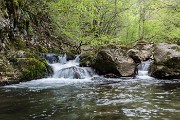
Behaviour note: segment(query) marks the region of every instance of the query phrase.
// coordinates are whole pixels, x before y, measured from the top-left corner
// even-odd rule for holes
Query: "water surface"
[[[0,88],[0,119],[3,120],[33,120],[31,119],[44,120],[147,120],[180,120],[180,84],[179,80],[170,81],[166,80],[161,80],[161,81],[151,78],[153,79],[119,79],[99,80],[82,79],[84,80],[76,79],[44,79],[32,81],[15,85],[12,85]]]
[[[122,79],[124,78],[114,79],[107,79],[100,77],[93,72],[90,68],[85,68],[79,67],[79,56],[75,59],[67,62],[66,55],[59,57],[59,62],[51,64],[50,65],[53,69],[54,73],[51,78],[46,78],[38,80],[34,80],[18,84],[0,87],[0,120],[70,120],[180,120],[180,80],[158,80],[148,76],[148,70],[150,63],[150,61],[143,62],[138,68],[139,69],[138,74],[134,79],[130,78]],[[80,79],[73,79],[75,78],[82,78]]]

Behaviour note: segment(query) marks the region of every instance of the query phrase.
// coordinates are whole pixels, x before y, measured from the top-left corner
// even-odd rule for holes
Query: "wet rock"
[[[106,78],[102,77],[94,77],[92,78],[91,79],[91,80],[96,81],[108,81]]]
[[[47,54],[46,53],[45,58],[50,64],[57,63],[59,62],[59,55],[55,54]]]
[[[118,76],[114,74],[110,73],[106,74],[105,73],[104,77],[109,78],[118,78]]]
[[[73,78],[74,79],[81,79],[81,75],[77,72],[75,72]]]
[[[92,64],[93,54],[91,53],[83,53],[85,54],[80,55],[80,66],[84,67],[88,67],[92,66]]]
[[[155,46],[154,55],[154,61],[151,65],[150,68],[150,72],[151,76],[158,78],[165,79],[169,79],[180,78],[180,46],[179,46],[175,44],[160,43]]]
[[[76,58],[76,54],[71,53],[73,52],[68,52],[66,53],[67,57],[67,61],[72,60],[74,60]]]
[[[124,77],[133,76],[135,75],[136,67],[136,65],[132,58],[128,57],[126,54],[127,51],[116,47],[116,46],[114,47],[110,46],[112,47],[108,47],[101,50],[97,53],[93,61],[92,67],[99,71],[99,73],[103,75],[110,74],[110,73],[115,75],[118,76]]]

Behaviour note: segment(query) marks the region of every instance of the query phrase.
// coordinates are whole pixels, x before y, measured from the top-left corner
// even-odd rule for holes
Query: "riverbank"
[[[173,44],[162,43],[158,44],[147,44],[149,43],[139,45],[139,43],[132,48],[127,48],[116,46],[109,46],[103,47],[99,49],[95,49],[94,51],[83,52],[80,56],[80,63],[79,63],[81,67],[91,67],[96,70],[97,74],[102,75],[108,78],[132,77],[134,77],[137,75],[138,65],[144,61],[151,60],[151,64],[148,70],[149,76],[161,79],[180,79],[180,65],[179,67],[180,59],[180,46]],[[40,54],[40,56],[35,55],[28,52],[18,51],[11,54],[9,58],[4,61],[5,65],[9,65],[1,68],[1,85],[11,84],[14,83],[47,77],[52,75],[52,70],[48,64],[47,65],[46,59],[50,63],[54,61],[58,63],[60,54],[50,54],[44,53],[44,55]],[[71,54],[66,56],[70,60],[75,59],[75,55]],[[7,58],[4,55],[3,58]]]

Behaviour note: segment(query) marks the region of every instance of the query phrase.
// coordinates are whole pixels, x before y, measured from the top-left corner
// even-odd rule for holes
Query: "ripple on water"
[[[83,119],[95,119],[93,120],[106,119],[110,120],[119,119],[125,120],[130,119],[134,120],[139,119],[170,119],[176,120],[180,119],[180,101],[180,88],[177,81],[163,81],[153,80],[149,82],[148,80],[139,80],[136,78],[128,80],[120,79],[111,79],[108,81],[101,81],[100,83],[89,80],[78,80],[67,81],[60,79],[55,79],[42,79],[39,81],[33,81],[16,85],[7,86],[0,90],[1,95],[0,96],[0,112],[1,114],[0,119],[5,118],[20,118],[17,116],[23,116],[29,119]],[[21,111],[17,113],[12,110],[17,111],[14,107],[19,108]],[[7,111],[12,114],[6,114]],[[8,111],[9,108],[11,111]]]

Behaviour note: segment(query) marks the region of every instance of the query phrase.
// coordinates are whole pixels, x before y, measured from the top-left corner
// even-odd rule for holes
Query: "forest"
[[[180,29],[180,13],[180,1],[178,0],[114,0],[52,0],[14,0],[14,3],[18,4],[18,2],[21,4],[17,5],[22,8],[25,19],[31,19],[36,22],[40,24],[44,24],[43,21],[49,20],[47,24],[51,24],[54,27],[51,33],[56,36],[61,36],[69,38],[82,43],[83,44],[99,45],[108,44],[122,44],[131,45],[136,42],[143,40],[151,42],[158,42],[179,43]],[[31,26],[28,30],[32,31]],[[6,3],[1,2],[2,5]]]
[[[55,35],[64,35],[77,41],[79,41],[85,44],[99,45],[108,44],[122,44],[131,45],[136,42],[143,40],[151,42],[158,42],[179,43],[180,39],[180,5],[180,0],[117,0],[55,0],[51,1],[46,0],[32,1],[33,2],[24,1],[29,3],[25,5],[32,7],[28,7],[24,6],[24,9],[28,9],[29,12],[33,12],[38,14],[37,10],[42,14],[48,14],[50,18],[52,25],[55,26]]]

